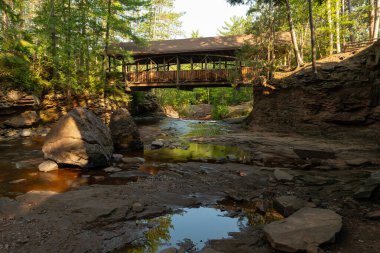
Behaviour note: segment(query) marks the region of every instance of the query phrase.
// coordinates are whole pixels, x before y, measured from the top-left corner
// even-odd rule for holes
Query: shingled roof
[[[142,46],[132,42],[115,44],[111,45],[107,55],[117,55],[119,54],[116,52],[125,51],[131,52],[132,56],[157,55],[169,54],[188,53],[208,52],[219,51],[234,51],[240,48],[246,44],[258,44],[262,41],[259,37],[250,35],[244,35],[240,36],[221,36],[217,37],[195,38],[171,40],[151,41],[146,45]],[[286,32],[276,34],[276,43],[282,44],[290,42],[290,34]]]

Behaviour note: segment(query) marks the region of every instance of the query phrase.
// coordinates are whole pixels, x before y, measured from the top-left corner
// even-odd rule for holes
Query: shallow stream
[[[225,161],[227,157],[233,157],[233,162],[243,162],[249,159],[249,154],[236,147],[218,145],[190,143],[187,138],[196,137],[207,137],[225,134],[233,130],[230,126],[221,122],[209,121],[179,120],[165,119],[157,123],[145,123],[139,125],[145,145],[145,151],[140,153],[130,153],[122,155],[133,157],[145,157],[145,163],[136,168],[124,168],[122,172],[131,174],[132,176],[121,178],[113,176],[101,170],[84,171],[79,169],[68,168],[46,173],[38,171],[38,166],[43,160],[41,149],[43,138],[28,138],[0,143],[0,197],[14,197],[32,190],[63,192],[85,185],[97,183],[102,184],[124,184],[138,179],[143,172],[150,176],[156,174],[172,163],[195,161],[211,163]],[[219,206],[213,207],[187,208],[178,213],[156,218],[148,221],[139,221],[153,224],[148,232],[146,241],[136,243],[136,245],[129,245],[121,252],[158,252],[162,249],[173,247],[182,248],[189,252],[201,249],[209,239],[219,239],[229,237],[229,233],[238,231],[251,223],[247,217],[230,217],[229,213],[221,210]],[[170,147],[166,147],[158,149],[152,149],[150,143],[157,139],[161,139],[175,144]],[[266,220],[265,215],[260,214],[261,219]]]

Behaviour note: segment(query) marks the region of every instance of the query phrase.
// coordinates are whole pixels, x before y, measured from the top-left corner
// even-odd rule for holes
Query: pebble
[[[11,181],[8,183],[12,184],[16,184],[21,183],[26,181],[26,179],[19,179]]]

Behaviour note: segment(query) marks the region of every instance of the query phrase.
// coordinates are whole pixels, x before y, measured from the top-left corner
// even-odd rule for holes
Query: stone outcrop
[[[341,230],[342,224],[342,220],[341,216],[330,210],[314,208],[304,207],[289,217],[279,221],[272,222],[264,227],[264,232],[267,239],[273,248],[286,252],[296,252],[309,250],[317,248],[320,245],[327,242],[333,242],[335,239],[335,235]]]
[[[25,111],[23,113],[11,116],[9,119],[3,122],[4,125],[7,126],[14,128],[18,128],[31,127],[37,124],[39,120],[39,117],[36,111]]]
[[[29,127],[33,125],[38,122],[38,116],[35,111],[38,107],[39,103],[38,99],[32,95],[26,93],[21,91],[13,90],[0,90],[0,126],[7,127],[16,128]]]
[[[137,126],[134,121],[128,110],[124,108],[121,108],[113,112],[111,116],[110,125],[111,134],[115,149],[120,150],[139,150],[143,149],[143,144],[141,141],[139,132]]]
[[[135,116],[137,115],[141,116],[142,115],[149,115],[162,114],[163,110],[158,101],[156,97],[152,94],[147,92],[142,92],[144,93],[134,93],[133,96],[133,100],[130,109],[131,114]]]
[[[46,159],[52,160],[60,164],[78,166],[84,168],[89,168],[107,166],[111,161],[113,150],[113,144],[110,132],[107,126],[94,114],[86,109],[78,107],[71,111],[60,119],[51,130],[47,136],[42,149]]]
[[[255,94],[254,109],[247,120],[247,124],[253,127],[258,126],[267,129],[296,131],[302,133],[308,133],[320,135],[345,136],[349,136],[374,140],[380,143],[380,106],[379,102],[380,94],[380,61],[378,56],[380,49],[380,41],[372,46],[355,55],[348,53],[333,56],[318,63],[318,76],[314,79],[310,66],[303,68],[287,77],[280,76],[271,82],[271,86],[261,86],[255,88]]]

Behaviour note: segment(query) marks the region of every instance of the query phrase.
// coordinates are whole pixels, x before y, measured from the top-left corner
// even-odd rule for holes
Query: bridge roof
[[[239,36],[221,36],[217,37],[195,38],[171,40],[152,41],[145,45],[141,45],[131,42],[115,44],[111,45],[107,55],[118,56],[120,51],[129,51],[134,57],[154,55],[163,55],[185,53],[190,53],[232,51],[238,50],[246,44],[256,45],[261,43],[262,41],[259,37],[251,35],[243,35]],[[276,33],[276,43],[283,44],[290,42],[290,34],[286,32]]]

